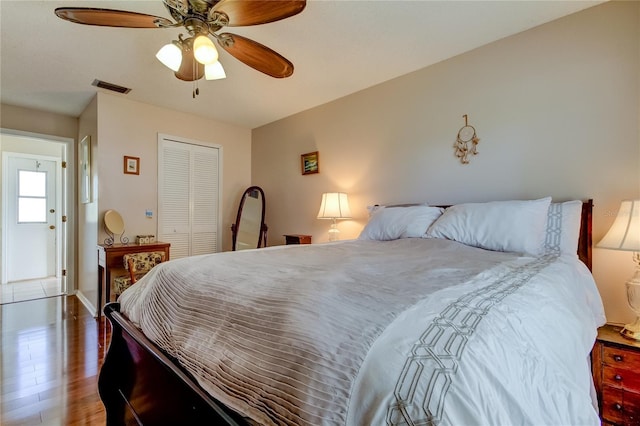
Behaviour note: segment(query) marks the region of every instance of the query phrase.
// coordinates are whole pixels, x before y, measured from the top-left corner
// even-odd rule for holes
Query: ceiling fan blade
[[[228,16],[229,20],[228,26],[246,26],[263,24],[287,18],[302,12],[306,5],[306,0],[220,0],[213,8],[213,12],[221,12]]]
[[[235,34],[227,33],[223,33],[218,35],[217,39],[221,47],[237,59],[249,66],[261,72],[276,78],[283,78],[291,76],[294,70],[294,66],[290,61],[271,49],[259,43],[252,40]]]
[[[174,23],[166,18],[134,12],[109,9],[90,8],[78,7],[64,7],[55,9],[55,14],[62,19],[72,22],[81,24],[101,26],[137,28],[157,28],[161,26],[170,26]]]

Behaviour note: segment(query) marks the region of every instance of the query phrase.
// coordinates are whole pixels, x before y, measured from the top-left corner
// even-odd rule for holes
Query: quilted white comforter
[[[372,241],[348,241],[332,244],[288,246],[185,258],[161,264],[121,296],[121,311],[160,347],[177,359],[213,397],[258,424],[325,425],[416,424],[469,425],[476,424],[599,425],[597,410],[594,406],[588,356],[604,316],[601,301],[589,270],[574,256],[532,258],[473,248],[445,240],[411,238],[386,242]]]

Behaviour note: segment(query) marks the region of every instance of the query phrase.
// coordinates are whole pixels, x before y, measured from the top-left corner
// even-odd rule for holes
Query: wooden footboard
[[[120,303],[108,303],[103,310],[113,327],[110,345],[99,378],[99,392],[106,409],[107,425],[178,425],[182,424],[237,425],[246,425],[246,421],[219,402],[210,397],[191,377],[152,343],[125,317],[119,311]]]

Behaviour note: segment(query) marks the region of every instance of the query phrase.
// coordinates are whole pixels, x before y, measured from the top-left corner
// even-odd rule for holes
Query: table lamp
[[[626,283],[627,295],[628,302],[631,308],[636,314],[636,321],[630,324],[626,324],[621,333],[623,336],[640,341],[640,200],[623,200],[615,220],[608,232],[596,246],[596,247],[614,250],[633,251],[633,260],[636,264],[636,270],[634,276],[629,279]]]
[[[317,216],[318,219],[330,219],[333,221],[329,232],[329,241],[335,241],[339,240],[339,231],[337,228],[336,219],[351,219],[351,214],[348,202],[348,198],[346,193],[324,193],[322,196],[321,206]]]

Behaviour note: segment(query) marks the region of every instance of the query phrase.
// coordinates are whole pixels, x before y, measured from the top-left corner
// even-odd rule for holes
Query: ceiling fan
[[[182,34],[175,40],[161,48],[156,57],[164,64],[173,70],[177,78],[186,81],[195,81],[205,76],[206,79],[226,78],[223,67],[218,60],[218,53],[210,37],[214,38],[222,48],[237,59],[249,66],[263,73],[276,78],[283,78],[291,76],[294,68],[291,62],[273,50],[251,39],[227,32],[219,33],[222,28],[226,27],[258,25],[272,22],[293,16],[301,12],[306,6],[306,0],[162,0],[175,22],[162,17],[127,11],[97,8],[75,7],[64,7],[55,9],[55,15],[70,22],[89,25],[134,28],[174,28],[184,26],[190,37],[184,38]]]

